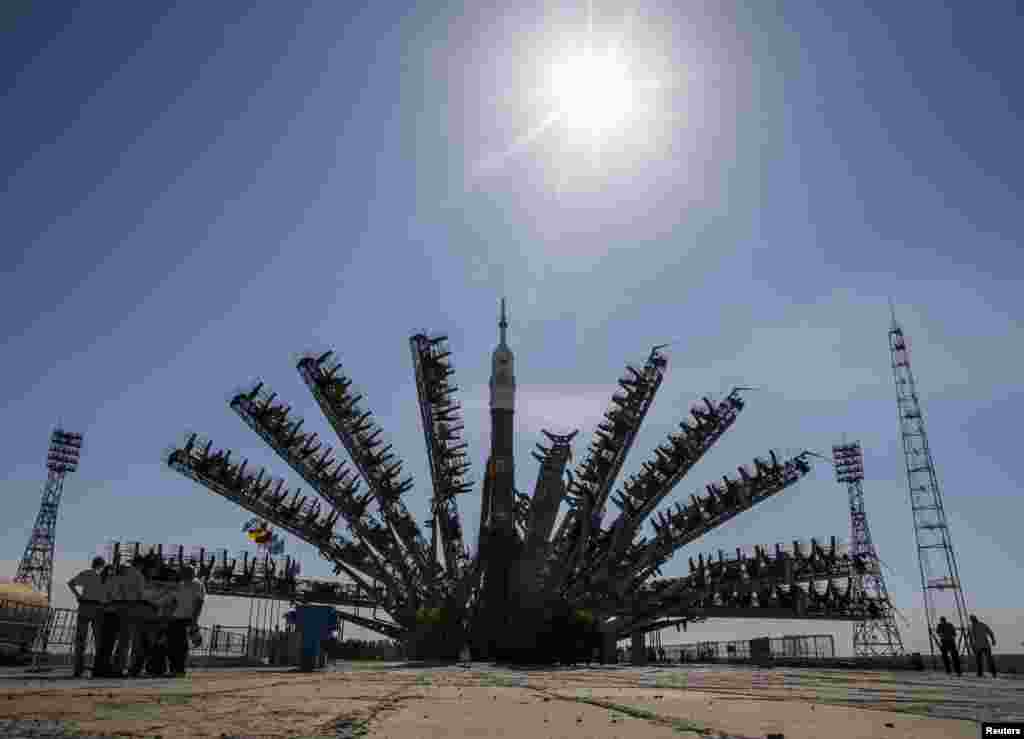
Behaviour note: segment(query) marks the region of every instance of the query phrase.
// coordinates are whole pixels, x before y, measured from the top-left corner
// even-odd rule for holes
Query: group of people
[[[977,676],[982,678],[986,659],[993,678],[997,675],[992,649],[996,642],[994,634],[990,627],[978,619],[975,614],[971,614],[968,635],[976,660]],[[940,617],[939,622],[935,629],[936,640],[939,646],[946,673],[951,675],[954,669],[958,676],[962,676],[962,669],[960,655],[957,643],[957,629],[944,617]]]
[[[85,646],[91,629],[95,645],[92,677],[124,677],[126,668],[128,677],[139,677],[145,669],[148,674],[159,675],[169,672],[174,676],[184,676],[190,638],[198,639],[197,623],[205,598],[205,588],[195,577],[194,570],[188,566],[181,568],[176,582],[160,578],[162,563],[157,559],[137,556],[130,563],[115,567],[100,557],[93,558],[91,567],[67,581],[78,602],[74,652],[74,673],[77,678],[84,672]]]

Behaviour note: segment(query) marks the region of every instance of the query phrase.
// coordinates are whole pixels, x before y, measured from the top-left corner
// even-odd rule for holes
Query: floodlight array
[[[833,459],[837,482],[849,484],[863,481],[864,477],[863,456],[861,446],[858,442],[850,444],[833,446]]]
[[[52,472],[62,475],[66,473],[76,471],[79,462],[83,436],[79,433],[66,432],[58,428],[51,433],[51,441],[47,457],[47,468]]]

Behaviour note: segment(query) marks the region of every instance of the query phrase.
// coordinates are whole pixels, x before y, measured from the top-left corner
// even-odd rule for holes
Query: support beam
[[[355,466],[370,488],[390,529],[401,543],[406,553],[419,567],[422,581],[428,586],[436,582],[440,567],[437,562],[432,560],[414,519],[400,499],[402,494],[412,488],[412,478],[400,479],[401,463],[379,437],[383,431],[373,420],[370,411],[363,411],[359,404],[361,397],[350,392],[352,380],[340,372],[341,364],[327,365],[334,352],[327,352],[318,356],[305,356],[298,362],[297,369],[330,424],[347,450]]]

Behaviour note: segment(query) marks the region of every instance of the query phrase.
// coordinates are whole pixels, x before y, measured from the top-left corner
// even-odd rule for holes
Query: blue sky
[[[1023,27],[1016,4],[852,4],[676,3],[594,4],[594,34],[621,34],[636,74],[660,81],[649,108],[603,141],[599,157],[559,125],[526,137],[548,111],[538,89],[548,57],[587,27],[585,3],[516,3],[514,11],[472,3],[379,3],[355,15],[336,3],[263,5],[224,2],[170,7],[10,3],[0,17],[2,248],[0,252],[0,338],[3,350],[0,554],[13,574],[38,506],[47,436],[56,421],[86,435],[81,470],[67,484],[58,532],[60,569],[69,572],[111,538],[242,549],[244,512],[161,467],[161,454],[189,428],[285,473],[226,405],[232,391],[259,376],[298,408],[312,428],[328,431],[293,367],[297,353],[334,347],[418,483],[408,502],[421,515],[427,510],[427,477],[406,338],[423,329],[451,335],[472,458],[480,470],[487,451],[486,387],[499,295],[509,295],[519,388],[517,480],[530,491],[537,470],[528,452],[543,426],[592,432],[625,362],[641,362],[652,344],[671,341],[669,374],[625,472],[632,472],[702,393],[722,394],[735,384],[760,385],[737,424],[676,492],[680,498],[770,448],[826,450],[845,433],[865,444],[867,511],[894,598],[914,624],[907,641],[923,649],[918,579],[886,336],[890,294],[906,330],[968,601],[1007,646],[1024,641],[1018,522],[1024,518],[1015,429],[1021,413],[1022,213],[1021,85],[1015,48]],[[737,519],[688,553],[849,532],[845,493],[824,463],[804,483]],[[835,631],[845,647],[850,629],[826,623],[704,625],[679,639]],[[330,573],[308,546],[294,542],[308,575]],[[460,503],[474,541],[478,501],[474,494]],[[686,551],[665,572],[686,572]]]

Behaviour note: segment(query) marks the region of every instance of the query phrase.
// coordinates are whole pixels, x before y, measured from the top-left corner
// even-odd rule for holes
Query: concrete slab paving
[[[0,720],[53,720],[81,735],[140,737],[390,737],[397,739],[456,737],[537,737],[654,739],[692,736],[758,739],[780,733],[788,739],[828,739],[978,737],[977,720],[1024,718],[1024,681],[1011,679],[950,678],[932,673],[877,673],[790,669],[778,670],[700,666],[513,669],[487,665],[430,667],[375,663],[339,663],[322,672],[306,674],[276,669],[198,670],[185,678],[140,680],[73,680],[69,674],[0,675]]]

